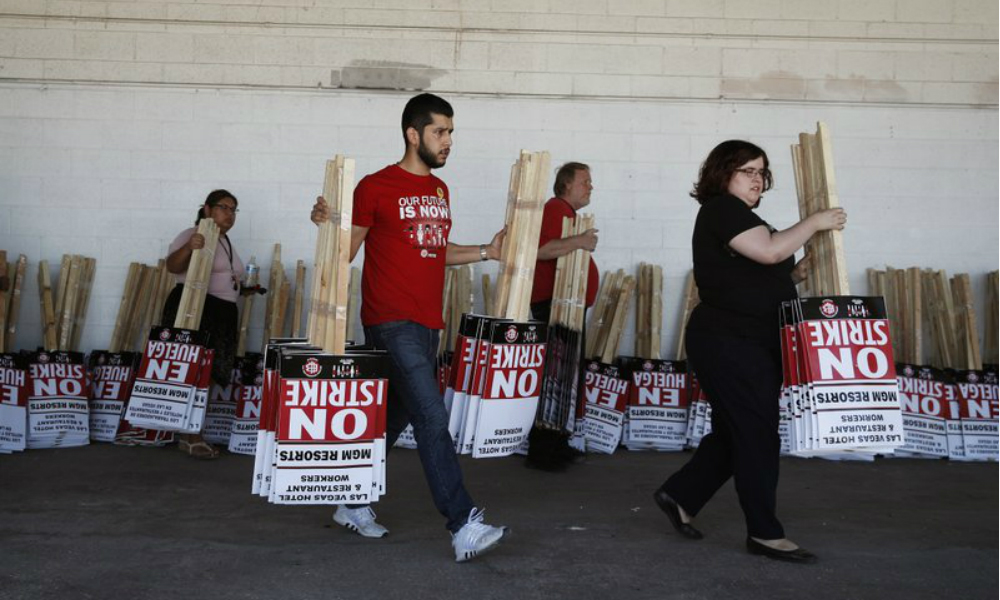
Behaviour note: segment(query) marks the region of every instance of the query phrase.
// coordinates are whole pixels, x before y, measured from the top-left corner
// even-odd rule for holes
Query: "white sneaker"
[[[382,538],[388,534],[388,530],[384,527],[376,522],[376,513],[368,506],[353,509],[343,505],[339,505],[333,517],[335,522],[364,537],[371,538]]]
[[[464,562],[495,548],[508,532],[507,528],[491,526],[483,522],[484,510],[474,508],[470,514],[467,522],[457,533],[453,534],[452,544],[456,554],[456,562]]]

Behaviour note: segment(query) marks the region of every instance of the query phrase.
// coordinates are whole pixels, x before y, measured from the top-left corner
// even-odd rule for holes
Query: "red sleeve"
[[[370,177],[364,177],[355,188],[353,199],[352,218],[352,224],[357,226],[370,228],[374,225],[377,205],[377,195],[372,189],[372,185]]]
[[[552,199],[547,202],[544,209],[539,239],[539,248],[553,240],[562,238],[562,226],[564,217],[572,217],[572,214],[568,214],[562,209],[562,202],[556,199]]]

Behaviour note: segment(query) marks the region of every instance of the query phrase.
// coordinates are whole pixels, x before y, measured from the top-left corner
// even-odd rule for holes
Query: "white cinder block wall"
[[[456,147],[441,176],[452,186],[456,242],[483,243],[501,226],[509,169],[520,148],[552,151],[554,164],[576,159],[591,164],[596,187],[592,205],[602,233],[596,257],[601,269],[634,269],[641,260],[665,266],[664,355],[674,352],[682,281],[690,265],[690,232],[697,205],[686,195],[707,152],[720,140],[750,138],[769,150],[778,182],[761,207],[762,216],[780,228],[797,220],[788,146],[822,119],[832,130],[840,196],[851,217],[845,240],[854,290],[865,290],[865,268],[914,265],[971,273],[981,298],[982,275],[998,266],[997,3],[992,0],[590,0],[210,0],[72,1],[0,0],[0,249],[30,258],[17,346],[33,347],[41,341],[35,278],[37,262],[46,258],[56,269],[63,252],[97,257],[97,279],[82,346],[87,350],[108,345],[129,261],[156,262],[175,234],[192,223],[198,205],[210,189],[225,187],[238,195],[241,211],[231,237],[245,260],[254,254],[266,272],[273,243],[281,242],[286,270],[299,258],[311,262],[315,233],[306,216],[322,185],[323,161],[338,152],[357,158],[359,173],[368,173],[400,158],[399,113],[415,89],[441,93],[456,106]],[[260,342],[263,309],[257,302],[252,345]],[[634,344],[630,327],[622,351]]]

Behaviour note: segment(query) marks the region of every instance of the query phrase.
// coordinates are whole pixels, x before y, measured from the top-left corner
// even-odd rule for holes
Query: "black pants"
[[[749,535],[763,539],[777,539],[785,537],[782,526],[775,516],[780,451],[778,402],[781,382],[780,349],[752,339],[689,330],[685,340],[689,362],[707,396],[712,409],[712,432],[704,437],[690,461],[666,481],[662,488],[690,514],[695,516],[726,481],[733,477]]]

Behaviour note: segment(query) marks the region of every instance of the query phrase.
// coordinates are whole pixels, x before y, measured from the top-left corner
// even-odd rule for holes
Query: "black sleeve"
[[[704,223],[711,235],[727,244],[736,236],[748,230],[762,225],[766,226],[765,222],[757,215],[742,201],[732,196],[723,196],[711,200],[703,206],[702,210],[706,211]]]

